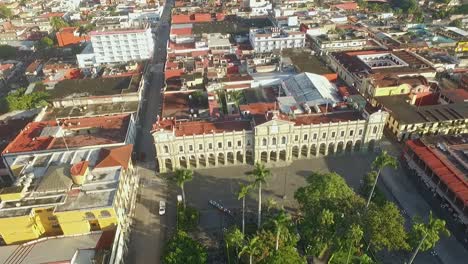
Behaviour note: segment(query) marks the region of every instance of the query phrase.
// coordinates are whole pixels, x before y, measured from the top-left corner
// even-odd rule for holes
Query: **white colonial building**
[[[249,32],[249,39],[252,46],[255,52],[271,52],[274,50],[281,50],[287,48],[303,48],[305,45],[305,33],[299,31],[293,30],[285,30],[275,27],[269,28],[251,28]]]

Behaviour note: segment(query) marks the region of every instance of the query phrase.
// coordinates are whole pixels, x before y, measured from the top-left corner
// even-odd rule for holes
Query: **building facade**
[[[298,31],[286,31],[279,28],[271,27],[273,28],[254,28],[250,29],[249,36],[250,42],[255,52],[271,52],[274,50],[281,50],[287,48],[303,48],[305,45],[305,33]]]
[[[154,127],[153,134],[160,172],[167,172],[179,168],[201,168],[240,164],[252,164],[258,162],[269,163],[282,162],[286,164],[296,159],[316,157],[355,151],[373,150],[382,135],[388,113],[380,111],[370,114],[364,111],[362,115],[357,113],[333,113],[326,116],[320,115],[307,115],[297,116],[291,120],[286,117],[273,113],[269,113],[264,117],[241,120],[218,122],[203,121],[191,122],[174,122],[174,120],[165,120],[157,122]]]

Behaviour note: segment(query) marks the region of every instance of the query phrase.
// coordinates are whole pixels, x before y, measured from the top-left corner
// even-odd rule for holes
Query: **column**
[[[228,164],[227,159],[227,153],[224,153],[224,165],[227,165]]]
[[[208,157],[206,154],[204,157],[205,162],[205,166],[208,167],[209,167],[209,162]]]
[[[271,156],[270,151],[267,151],[267,161],[265,162],[269,163],[270,162],[270,158]]]

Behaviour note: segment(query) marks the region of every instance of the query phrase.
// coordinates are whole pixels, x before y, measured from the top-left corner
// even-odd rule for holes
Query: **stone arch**
[[[335,145],[332,141],[332,143],[329,143],[328,148],[328,155],[332,155],[335,154]]]
[[[236,159],[237,161],[242,163],[244,158],[243,153],[242,155],[242,151],[237,151],[236,155]]]
[[[206,158],[204,154],[201,154],[199,157],[199,165],[202,167],[207,167],[206,160]]]
[[[282,136],[281,140],[281,144],[286,144],[286,137],[284,136]]]
[[[261,158],[261,162],[262,162],[266,163],[268,160],[268,156],[266,151],[262,151],[260,156]]]
[[[276,151],[271,151],[270,154],[270,160],[275,162],[276,161],[278,160],[277,153]]]
[[[180,167],[184,168],[188,168],[188,162],[185,156],[181,156],[179,159],[179,161]]]
[[[253,152],[251,150],[247,150],[245,154],[246,162],[251,163],[253,163]]]
[[[355,152],[359,152],[361,149],[361,140],[357,140],[354,144],[354,150]]]
[[[326,153],[327,148],[325,143],[321,143],[319,149],[319,154],[323,155],[327,154]]]
[[[218,164],[223,165],[225,165],[225,157],[224,153],[220,152],[222,153],[218,153]]]
[[[279,160],[286,161],[286,150],[281,150],[279,153]]]
[[[292,157],[294,158],[298,158],[299,156],[299,147],[297,146],[293,146],[292,151]]]
[[[307,145],[303,145],[301,149],[301,157],[307,157],[308,152],[308,148]]]
[[[317,152],[317,149],[316,144],[312,144],[310,148],[310,153],[312,156],[316,156]]]
[[[212,153],[210,153],[208,157],[208,164],[211,166],[216,166],[216,156]]]
[[[353,142],[351,141],[349,141],[346,143],[345,152],[348,153],[352,152],[353,148]]]
[[[234,153],[232,152],[228,152],[227,155],[227,160],[228,164],[234,164],[235,159],[234,161],[235,156],[234,158]]]
[[[368,142],[368,146],[367,150],[370,152],[374,151],[375,145],[375,140],[373,139]]]
[[[189,158],[190,167],[191,166],[196,168],[198,167],[197,164],[197,160],[195,156],[193,155],[192,154]]]
[[[173,169],[172,159],[168,158],[165,159],[165,164],[166,170],[170,171],[174,170]]]
[[[345,142],[341,141],[337,144],[337,154],[339,154],[343,153],[344,149],[344,143]]]

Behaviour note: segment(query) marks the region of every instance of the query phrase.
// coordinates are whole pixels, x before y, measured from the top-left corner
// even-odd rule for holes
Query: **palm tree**
[[[282,210],[275,216],[276,217],[272,220],[276,230],[276,243],[275,250],[278,251],[279,246],[279,242],[281,230],[282,228],[287,226],[291,219],[289,215],[283,210]]]
[[[413,246],[418,239],[419,242],[416,248],[409,261],[409,264],[412,264],[416,256],[420,250],[425,251],[433,248],[440,238],[440,235],[444,235],[449,236],[450,232],[446,228],[445,221],[440,219],[434,218],[431,211],[429,216],[429,220],[427,224],[420,218],[416,218],[412,228],[413,228],[411,236],[413,241]]]
[[[361,240],[363,236],[363,232],[362,228],[358,225],[356,224],[352,224],[348,234],[348,236],[350,240],[350,246],[348,252],[346,263],[347,264],[348,264],[350,259],[351,253],[352,248],[356,246],[356,242],[357,243]]]
[[[266,184],[266,180],[271,174],[270,170],[266,169],[265,165],[260,163],[255,163],[255,168],[252,174],[253,177],[255,177],[254,181],[254,185],[258,187],[258,193],[259,197],[258,202],[258,220],[257,224],[258,228],[260,228],[261,222],[261,210],[262,188],[262,184]]]
[[[186,202],[184,186],[185,183],[192,180],[193,178],[193,171],[185,169],[177,169],[175,172],[176,179],[177,185],[181,188],[183,200],[183,204],[185,210],[186,207]]]
[[[67,22],[62,19],[64,18],[58,17],[52,17],[50,21],[50,24],[54,31],[57,31],[64,27],[68,27],[70,25]]]
[[[259,242],[259,238],[258,236],[254,236],[248,240],[248,242],[241,250],[238,255],[239,258],[244,255],[247,254],[249,255],[249,263],[252,264],[253,264],[253,256],[260,253],[260,250],[258,242]]]
[[[396,159],[385,151],[383,151],[380,155],[376,157],[376,158],[372,164],[372,169],[377,169],[377,175],[376,177],[370,193],[367,202],[366,207],[367,209],[369,205],[373,195],[374,190],[381,172],[383,168],[388,167],[395,169],[397,168],[398,164]]]
[[[230,263],[230,253],[229,246],[234,246],[236,251],[236,256],[240,246],[243,244],[244,240],[244,234],[236,227],[231,229],[226,232],[224,237],[226,245],[226,247],[228,258],[228,264]]]
[[[238,196],[238,200],[242,199],[242,234],[245,234],[245,198],[253,187],[253,186],[249,184],[250,185],[241,185],[241,189],[239,191]]]

